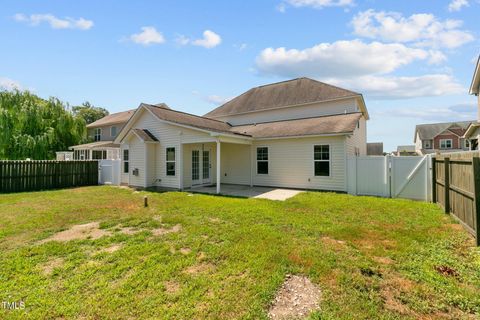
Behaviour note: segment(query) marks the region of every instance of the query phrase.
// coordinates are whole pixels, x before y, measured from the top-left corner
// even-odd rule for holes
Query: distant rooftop
[[[127,111],[110,114],[92,123],[87,125],[87,128],[91,128],[109,125],[122,123],[126,123],[128,121],[135,111],[135,109],[133,110],[129,110]]]

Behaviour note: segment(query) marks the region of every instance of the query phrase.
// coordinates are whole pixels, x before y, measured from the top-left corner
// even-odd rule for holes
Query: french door
[[[211,166],[210,159],[210,150],[203,150],[202,163],[202,183],[207,184],[211,182],[210,177]]]
[[[191,162],[192,164],[192,168],[191,175],[192,185],[207,184],[211,182],[211,169],[210,150],[198,149],[193,149],[192,152]]]

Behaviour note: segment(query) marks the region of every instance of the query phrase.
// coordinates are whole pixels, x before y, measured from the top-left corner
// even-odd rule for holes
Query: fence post
[[[480,244],[480,159],[477,155],[472,158],[472,165],[474,184],[474,208],[475,226],[475,231],[476,245],[479,246]]]
[[[434,156],[431,157],[432,161],[432,169],[431,173],[432,177],[432,202],[435,203],[437,202],[436,197],[436,159]]]
[[[446,157],[444,159],[444,182],[445,202],[444,209],[445,213],[450,213],[450,174],[449,176],[450,170],[450,158]]]

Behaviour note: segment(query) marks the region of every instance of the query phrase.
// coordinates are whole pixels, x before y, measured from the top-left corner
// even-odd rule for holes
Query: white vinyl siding
[[[159,186],[169,188],[180,188],[180,175],[170,176],[166,176],[166,147],[174,147],[179,155],[180,143],[188,143],[196,141],[204,141],[206,142],[215,141],[215,137],[211,136],[207,133],[177,126],[161,121],[154,117],[150,112],[143,110],[138,119],[133,123],[132,128],[139,128],[148,130],[160,141],[154,145],[154,166],[149,173],[148,182],[148,186]],[[185,149],[184,151],[184,168],[190,162],[191,154],[187,155]],[[130,153],[131,159],[133,156],[133,152],[131,149]],[[184,170],[184,177],[187,178],[186,172]],[[130,171],[132,171],[132,164],[130,164]],[[183,148],[187,149],[188,144]],[[130,185],[134,185],[131,180]],[[190,185],[184,185],[185,188]],[[142,153],[142,157],[146,156]],[[130,173],[130,180],[132,176]]]
[[[356,127],[352,135],[348,137],[346,141],[347,155],[351,156],[358,155],[362,156],[366,155],[366,147],[367,143],[366,138],[366,119],[362,116],[359,121],[359,126]]]
[[[231,123],[233,125],[248,124],[272,121],[313,117],[337,114],[359,112],[358,102],[354,97],[345,99],[320,103],[314,103],[292,107],[278,108],[270,110],[262,111],[219,117],[217,119]]]
[[[221,183],[235,184],[250,185],[250,174],[251,158],[250,153],[251,146],[249,145],[225,143],[221,143]]]
[[[254,185],[263,186],[273,186],[289,188],[300,188],[341,191],[346,191],[345,174],[345,136],[333,136],[331,137],[319,137],[291,139],[280,139],[259,141],[255,142],[255,146],[267,146],[269,149],[269,175],[260,175],[254,174]],[[329,177],[319,176],[314,176],[314,145],[330,145],[330,158],[331,164]],[[251,161],[256,161],[255,158]]]
[[[140,187],[146,187],[145,184],[146,175],[145,166],[145,152],[144,143],[139,138],[134,135],[133,134],[128,142],[129,148],[129,184],[133,186]],[[139,173],[136,177],[132,172],[137,168]]]

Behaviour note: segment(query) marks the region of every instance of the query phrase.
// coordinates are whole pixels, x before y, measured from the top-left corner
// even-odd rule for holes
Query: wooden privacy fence
[[[433,181],[432,196],[433,202],[440,204],[444,209],[446,213],[452,214],[476,239],[477,245],[480,245],[480,160],[478,152],[464,152],[438,155],[432,158],[432,183]]]
[[[96,160],[92,161],[45,161],[0,161],[0,193],[18,192],[73,187],[77,186],[98,185],[98,163]]]

